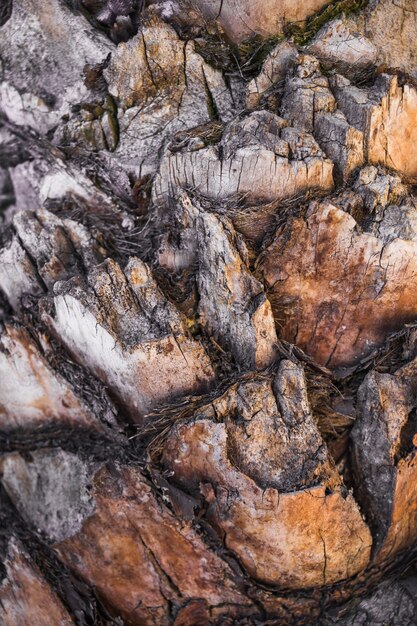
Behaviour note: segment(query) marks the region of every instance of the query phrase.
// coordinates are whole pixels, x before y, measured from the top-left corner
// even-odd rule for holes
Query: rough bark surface
[[[5,0],[0,7],[0,626],[263,626],[272,625],[412,626],[416,624],[417,472],[417,162],[416,11],[413,0],[260,1],[230,0]]]

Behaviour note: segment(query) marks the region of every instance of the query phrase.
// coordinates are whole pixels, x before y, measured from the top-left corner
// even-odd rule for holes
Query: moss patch
[[[339,0],[332,3],[308,19],[303,27],[296,24],[289,24],[285,30],[287,37],[292,37],[297,45],[303,46],[310,42],[313,38],[326,23],[339,17],[342,15],[347,16],[356,13],[368,6],[369,0]]]
[[[336,0],[306,20],[303,25],[288,23],[284,30],[284,34],[277,34],[265,39],[258,34],[237,45],[227,42],[220,31],[216,32],[213,25],[210,33],[205,34],[195,40],[196,51],[203,57],[205,61],[217,69],[223,70],[228,74],[237,74],[249,80],[258,74],[265,59],[276,45],[286,39],[292,38],[295,44],[302,46],[306,45],[326,23],[342,15],[348,16],[364,9],[368,4],[370,0]]]

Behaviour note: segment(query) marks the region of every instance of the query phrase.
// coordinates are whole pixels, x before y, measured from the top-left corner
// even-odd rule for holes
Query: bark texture
[[[412,0],[259,1],[255,0],[5,0],[0,11],[0,626],[192,626],[225,625],[409,626],[416,625],[417,463],[417,162],[416,11]]]

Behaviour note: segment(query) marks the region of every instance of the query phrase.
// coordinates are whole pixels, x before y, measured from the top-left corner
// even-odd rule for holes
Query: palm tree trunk
[[[414,192],[417,179],[417,61],[414,54],[417,19],[412,0],[273,2],[225,0],[8,0],[0,10],[0,620],[1,626],[66,625],[202,626],[212,624],[416,625],[417,451],[417,210]]]

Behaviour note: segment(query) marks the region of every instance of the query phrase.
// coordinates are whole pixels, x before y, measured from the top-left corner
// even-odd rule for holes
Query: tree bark
[[[416,624],[417,460],[417,211],[417,121],[417,14],[412,0],[354,0],[276,2],[224,0],[7,0],[0,9],[0,620],[1,626],[180,626],[276,624],[367,626]]]

